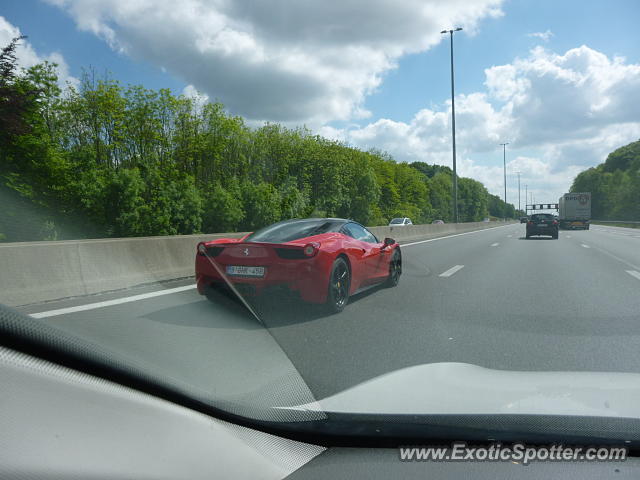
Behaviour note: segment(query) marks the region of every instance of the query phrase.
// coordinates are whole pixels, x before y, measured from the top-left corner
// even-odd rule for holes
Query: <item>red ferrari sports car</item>
[[[195,265],[198,293],[209,296],[211,287],[230,283],[242,294],[258,294],[270,287],[286,286],[307,302],[325,304],[331,311],[340,312],[348,302],[349,296],[373,285],[384,282],[391,287],[397,285],[402,271],[402,259],[400,247],[392,238],[386,238],[381,243],[371,232],[361,225],[350,220],[331,218],[312,218],[281,221],[238,239],[218,239],[198,244]]]

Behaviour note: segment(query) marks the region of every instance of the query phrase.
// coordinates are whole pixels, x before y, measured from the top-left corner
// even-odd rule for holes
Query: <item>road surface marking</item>
[[[506,237],[511,238],[513,237],[513,235],[509,235]]]
[[[571,238],[571,235],[567,235],[566,238]]]
[[[640,272],[633,270],[627,270],[626,272],[632,276],[640,280]]]
[[[126,297],[100,302],[93,303],[71,307],[48,311],[30,314],[31,317],[36,318],[43,318],[61,315],[111,306],[166,295],[194,289],[196,286],[194,284],[185,286],[167,289]]]
[[[503,225],[497,227],[493,227],[461,233],[449,235],[441,237],[419,241],[404,244],[400,244],[402,248],[414,245],[426,243],[454,237],[465,235],[473,234],[481,232],[493,230],[497,228],[502,228],[511,226],[516,224],[509,224]]]
[[[640,270],[640,266],[636,265],[625,260],[613,254],[608,251],[601,248],[595,247],[594,246],[595,249],[608,256],[626,265],[627,265],[635,270]]]
[[[439,275],[441,277],[449,277],[456,273],[456,272],[460,270],[465,266],[463,265],[457,265],[453,267],[444,272]]]
[[[491,247],[494,247],[499,245],[500,244],[496,242],[496,243],[491,244]]]
[[[590,248],[591,247],[585,244],[581,244],[582,247],[586,248]]]

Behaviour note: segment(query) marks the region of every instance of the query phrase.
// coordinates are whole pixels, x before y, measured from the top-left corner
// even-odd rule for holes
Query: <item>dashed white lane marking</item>
[[[185,286],[157,291],[126,297],[105,301],[71,307],[48,311],[30,314],[31,317],[36,318],[43,318],[61,315],[116,305],[171,294],[194,289],[196,285],[188,285]]]
[[[640,280],[640,272],[633,270],[627,270],[626,272],[632,276]]]
[[[571,238],[571,235],[567,235],[566,238],[569,238],[567,239]]]
[[[441,277],[449,277],[456,273],[456,272],[460,270],[465,266],[463,265],[457,265],[453,267],[444,272],[439,275]]]
[[[493,230],[499,228],[509,227],[515,224],[506,224],[508,225],[503,225],[495,227],[491,227],[483,229],[477,230],[440,237],[424,240],[409,243],[401,244],[402,248],[414,245],[421,244],[429,242],[437,241],[459,236],[466,235],[474,234],[487,231]]]
[[[499,245],[500,244],[496,242],[496,243],[491,244],[491,247],[494,247]]]
[[[586,248],[590,248],[591,247],[585,244],[581,244],[582,247]]]
[[[513,237],[513,235],[509,235],[506,237],[511,238]]]

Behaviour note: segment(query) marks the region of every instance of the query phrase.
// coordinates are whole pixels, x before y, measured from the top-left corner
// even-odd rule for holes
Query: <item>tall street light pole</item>
[[[518,211],[522,210],[521,209],[521,196],[520,191],[521,193],[520,184],[520,178],[521,172],[517,171],[519,172],[515,172],[518,176]]]
[[[528,201],[528,186],[529,185],[525,184],[525,207]],[[528,209],[526,206],[525,210],[525,214],[528,215]]]
[[[506,145],[510,144],[508,142],[504,143],[499,144],[503,147],[503,158],[504,178],[504,198],[505,206],[507,203],[507,198],[506,191],[507,193],[506,174]]]
[[[454,222],[457,223],[458,219],[457,192],[457,179],[456,156],[455,127],[455,113],[454,90],[454,74],[453,51],[453,33],[462,30],[461,26],[456,28],[441,31],[441,34],[449,33],[450,37],[450,54],[451,76],[451,95],[452,117],[452,140],[453,172],[453,206]]]

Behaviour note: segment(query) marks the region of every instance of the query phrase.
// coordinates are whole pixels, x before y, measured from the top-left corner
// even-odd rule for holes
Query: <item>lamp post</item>
[[[521,193],[520,184],[520,178],[521,172],[517,171],[519,172],[515,172],[518,176],[518,209],[519,213],[521,209],[521,196],[520,191]]]
[[[506,191],[507,193],[506,175],[506,145],[510,144],[508,142],[504,143],[499,144],[503,147],[503,159],[504,179],[504,195],[505,209],[506,207],[507,202],[507,198]],[[506,219],[506,214],[505,216],[505,221]]]
[[[444,30],[440,32],[443,34],[450,33],[450,58],[451,80],[451,95],[452,117],[452,146],[453,168],[453,210],[454,222],[458,223],[457,189],[457,179],[456,156],[455,129],[455,112],[454,89],[454,75],[453,52],[453,33],[462,30],[461,26],[454,29]]]

